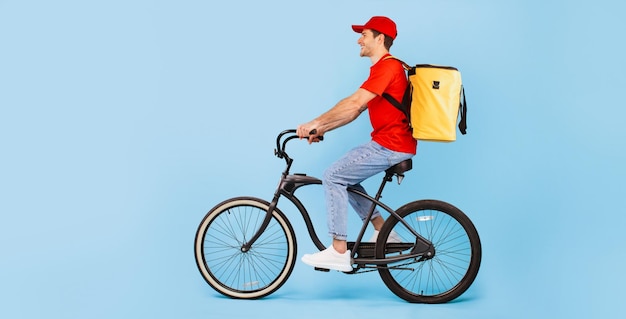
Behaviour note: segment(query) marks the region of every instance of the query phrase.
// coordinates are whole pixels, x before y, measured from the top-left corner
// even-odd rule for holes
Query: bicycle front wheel
[[[480,239],[475,227],[471,221],[462,211],[450,204],[434,200],[421,200],[406,204],[397,210],[398,215],[417,232],[426,239],[433,243],[435,251],[434,257],[425,259],[415,258],[401,261],[379,268],[379,273],[383,281],[391,291],[404,300],[417,303],[445,303],[458,297],[466,291],[476,278],[480,265],[482,253]],[[386,249],[386,244],[392,242],[416,243],[416,236],[412,234],[404,224],[394,217],[390,217],[381,228],[376,247],[376,258],[383,258],[401,255],[409,250]],[[390,247],[395,244],[387,244]]]
[[[266,296],[274,292],[284,284],[293,270],[297,250],[294,232],[291,225],[283,213],[276,208],[272,213],[270,223],[260,237],[247,252],[242,251],[242,246],[256,233],[263,221],[269,208],[269,203],[260,199],[248,197],[239,197],[227,200],[217,205],[209,211],[200,224],[195,237],[195,259],[200,272],[209,285],[217,291],[229,297],[243,299],[254,299]]]

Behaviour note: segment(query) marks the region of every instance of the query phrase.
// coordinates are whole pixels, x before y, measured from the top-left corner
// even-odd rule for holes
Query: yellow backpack
[[[419,140],[443,142],[451,142],[456,140],[456,124],[460,117],[458,128],[462,134],[466,134],[466,120],[467,106],[460,72],[455,67],[424,64],[419,64],[412,67],[391,55],[386,58],[393,58],[401,62],[403,66],[407,71],[408,79],[408,85],[402,103],[399,102],[387,93],[383,93],[383,97],[406,114],[413,131],[413,137]]]

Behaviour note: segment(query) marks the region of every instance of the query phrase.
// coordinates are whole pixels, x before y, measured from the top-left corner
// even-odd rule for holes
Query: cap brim
[[[362,33],[365,28],[365,26],[361,25],[352,25],[353,32],[354,31],[358,33]]]

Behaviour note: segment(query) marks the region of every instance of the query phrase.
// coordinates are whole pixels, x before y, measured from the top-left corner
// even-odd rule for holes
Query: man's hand
[[[297,134],[301,140],[303,137],[308,139],[309,144],[320,141],[323,134],[316,126],[314,123],[310,122],[309,123],[301,124],[297,129],[296,135]]]

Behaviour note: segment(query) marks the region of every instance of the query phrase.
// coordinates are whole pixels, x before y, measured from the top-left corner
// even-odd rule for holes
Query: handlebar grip
[[[317,129],[314,129],[310,131],[309,134],[310,135],[315,135],[317,133]],[[323,136],[319,136],[317,137],[319,141],[323,141],[324,139],[324,137]]]

